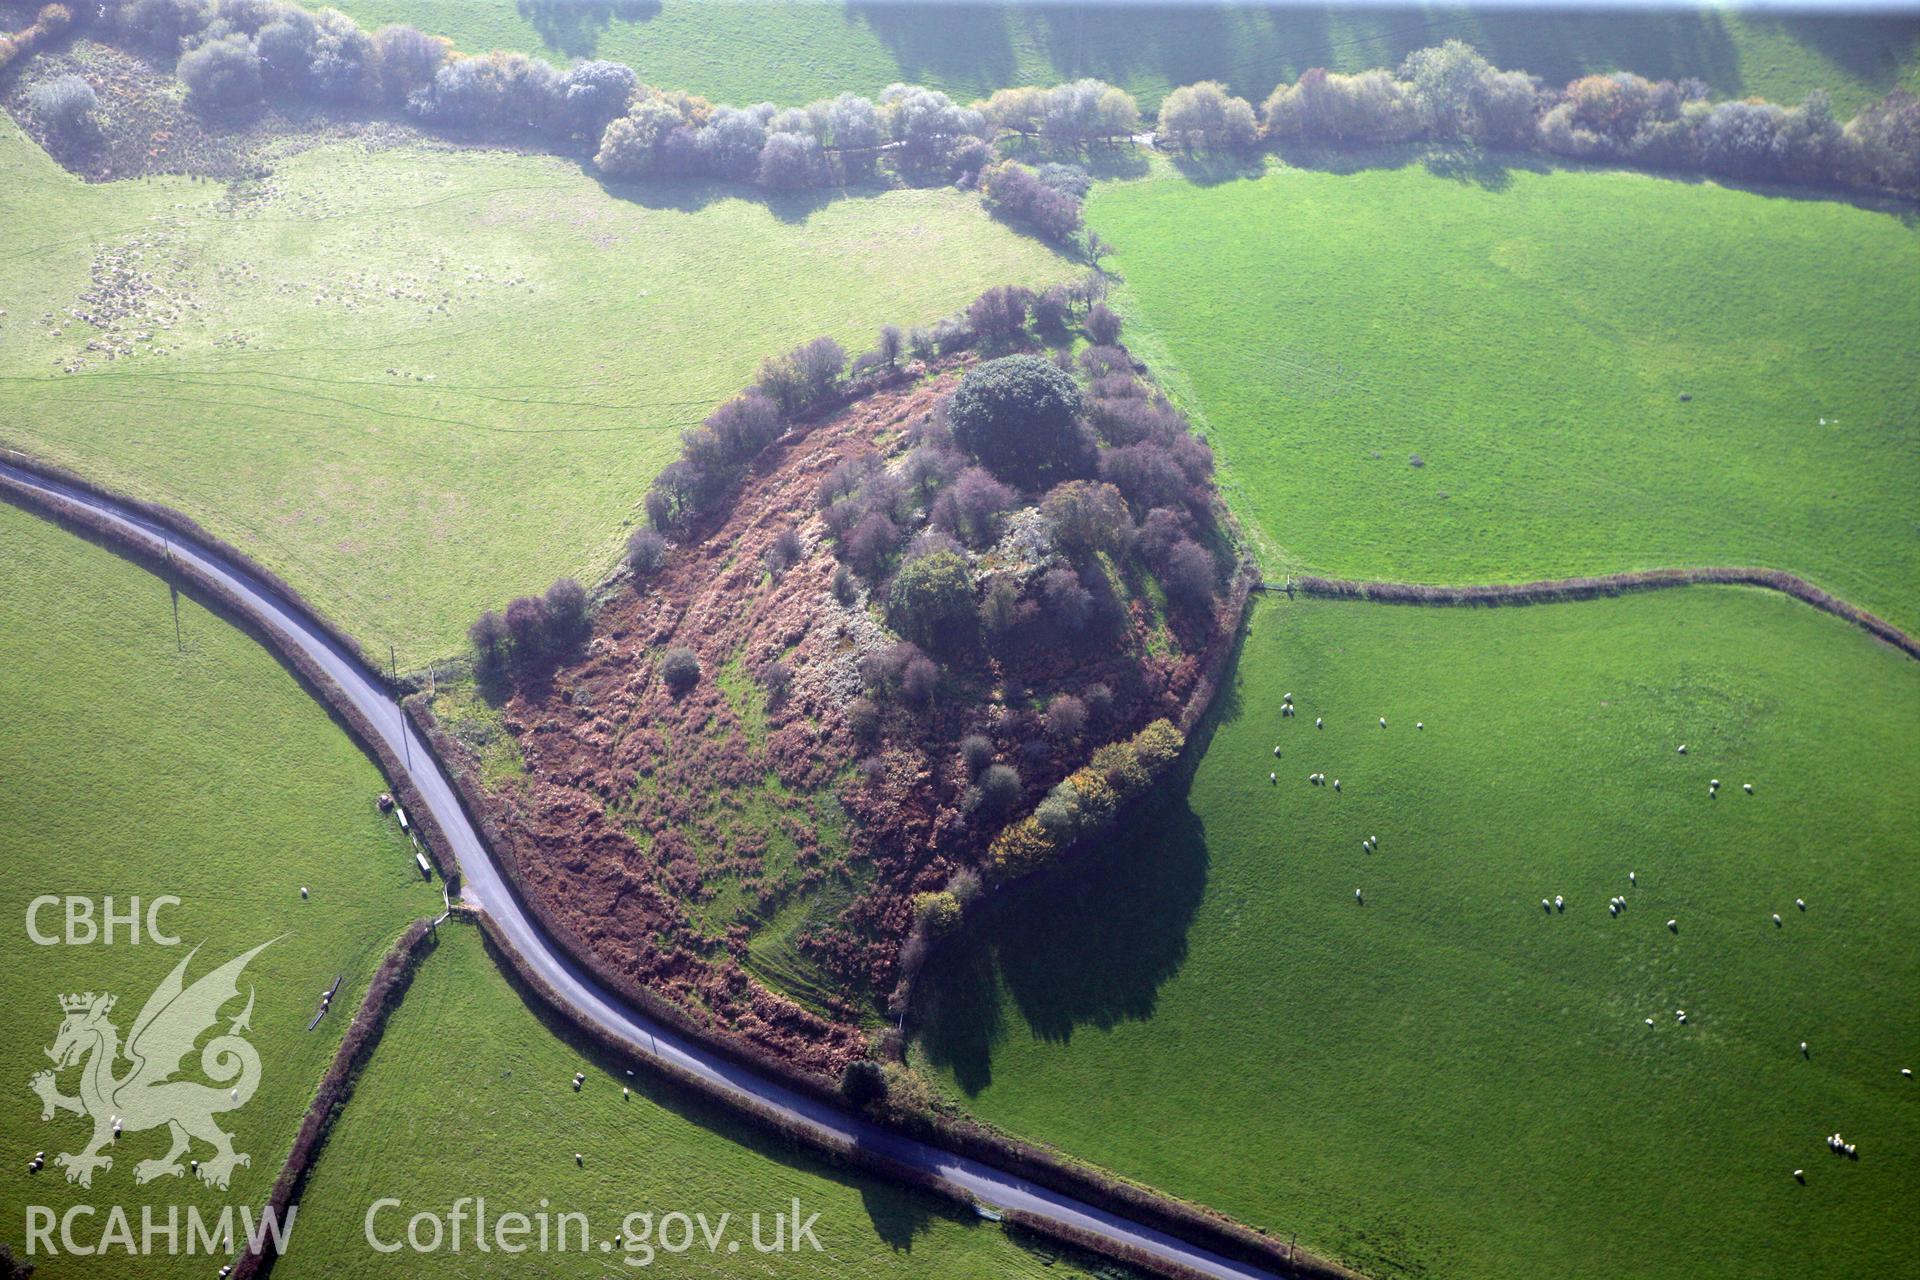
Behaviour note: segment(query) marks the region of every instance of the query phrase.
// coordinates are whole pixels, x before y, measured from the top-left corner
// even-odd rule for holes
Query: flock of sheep
[[[1843,1139],[1838,1132],[1827,1138],[1828,1147],[1834,1154],[1857,1160],[1856,1144]],[[1566,913],[1565,897],[1557,894],[1540,900],[1542,911],[1549,916]],[[1337,793],[1341,788],[1340,780],[1336,777],[1329,782],[1326,773],[1317,771],[1306,775],[1310,786],[1331,786]],[[1616,895],[1607,902],[1610,917],[1617,918],[1627,910],[1626,895]],[[1288,720],[1296,715],[1293,693],[1283,695],[1281,717]],[[1370,854],[1378,851],[1379,838],[1370,834],[1361,841],[1362,851]],[[1709,780],[1708,796],[1717,799],[1721,783],[1719,778]],[[1684,1009],[1675,1009],[1674,1016],[1677,1025],[1688,1025],[1688,1017]],[[1677,934],[1679,930],[1677,917],[1666,920],[1667,931]],[[1808,910],[1805,898],[1796,897],[1793,904],[1802,913]],[[1792,1175],[1796,1181],[1805,1184],[1805,1169],[1794,1169]],[[1755,794],[1754,784],[1745,781],[1741,789],[1747,797]],[[1784,928],[1782,916],[1776,912],[1770,916],[1775,928]],[[1365,906],[1363,889],[1356,888],[1354,898],[1356,904]],[[1801,1041],[1798,1049],[1803,1057],[1811,1056],[1807,1042]],[[1628,879],[1631,886],[1638,886],[1637,871],[1629,870]],[[1900,1068],[1901,1078],[1912,1080],[1911,1068]],[[1269,784],[1278,785],[1278,771],[1269,772]],[[1685,756],[1689,748],[1683,743],[1677,746],[1677,754]],[[1282,747],[1277,743],[1273,748],[1274,758],[1282,757]],[[1315,729],[1324,729],[1324,718],[1315,717]],[[1646,1028],[1656,1027],[1656,1019],[1644,1018]],[[1381,729],[1388,728],[1388,720],[1383,716],[1377,721]],[[1424,722],[1416,722],[1415,730],[1424,730]]]

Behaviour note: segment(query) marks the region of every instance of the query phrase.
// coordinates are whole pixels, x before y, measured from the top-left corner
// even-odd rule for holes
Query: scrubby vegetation
[[[1117,320],[1085,296],[1063,300],[1054,324],[1099,316],[1109,344],[1044,355],[1022,290],[994,288],[948,325],[950,354],[901,362],[894,333],[850,363],[836,344],[811,343],[765,364],[755,385],[686,435],[682,457],[663,472],[647,503],[659,526],[634,542],[635,573],[606,592],[586,648],[512,690],[499,722],[518,741],[531,787],[510,779],[488,787],[530,898],[597,960],[784,1061],[834,1078],[864,1052],[860,1028],[903,1001],[934,940],[952,931],[982,885],[1035,871],[1138,798],[1181,748],[1180,729],[1229,643],[1238,601],[1222,596],[1232,568],[1211,485],[1211,454],[1117,344]],[[1067,824],[1050,817],[1069,796],[1077,801]]]
[[[1920,957],[1899,941],[1920,924],[1913,726],[1920,718],[1920,664],[1844,622],[1770,591],[1703,586],[1627,597],[1515,608],[1443,608],[1268,598],[1254,608],[1234,680],[1191,782],[1085,859],[991,905],[943,947],[920,982],[918,1063],[931,1067],[950,1097],[991,1122],[1285,1235],[1371,1275],[1610,1277],[1621,1272],[1620,1241],[1643,1240],[1628,1269],[1656,1280],[1733,1272],[1846,1278],[1903,1270],[1920,1126],[1907,1061],[1919,1028]],[[1837,1129],[1860,1144],[1858,1162],[1832,1156],[1822,1139]]]

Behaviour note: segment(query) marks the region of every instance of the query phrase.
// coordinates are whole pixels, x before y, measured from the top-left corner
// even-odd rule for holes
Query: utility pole
[[[179,596],[177,583],[178,575],[176,566],[171,553],[170,541],[163,537],[163,547],[168,564],[170,577],[169,588],[176,633],[176,653],[183,653],[183,644],[178,604]]]

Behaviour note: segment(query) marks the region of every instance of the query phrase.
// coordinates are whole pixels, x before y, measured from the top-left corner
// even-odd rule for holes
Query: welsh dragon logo
[[[210,1188],[225,1189],[236,1166],[250,1165],[250,1156],[233,1151],[232,1136],[214,1121],[217,1114],[244,1106],[256,1091],[261,1072],[257,1050],[239,1033],[249,1031],[255,996],[250,986],[246,1008],[200,1050],[200,1070],[220,1087],[174,1078],[204,1032],[216,1026],[221,1008],[239,996],[238,979],[248,963],[271,943],[272,939],[185,986],[184,975],[198,948],[181,961],[145,1002],[122,1047],[116,1026],[108,1019],[117,998],[91,992],[59,997],[64,1018],[53,1045],[45,1051],[55,1068],[35,1073],[29,1085],[43,1102],[42,1120],[52,1120],[60,1110],[91,1118],[94,1134],[83,1150],[54,1157],[69,1181],[90,1188],[94,1170],[110,1170],[114,1161],[101,1150],[116,1142],[122,1130],[137,1132],[166,1125],[173,1145],[163,1158],[140,1161],[135,1167],[136,1184],[186,1173],[181,1161],[194,1139],[214,1147],[213,1155],[197,1162],[197,1177]],[[57,1074],[79,1065],[78,1097],[60,1094]],[[122,1056],[131,1065],[116,1075]]]

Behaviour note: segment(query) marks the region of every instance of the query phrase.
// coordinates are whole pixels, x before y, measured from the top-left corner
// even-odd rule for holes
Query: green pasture
[[[1675,565],[1754,564],[1793,571],[1912,630],[1920,619],[1920,222],[1840,201],[1751,192],[1624,171],[1546,169],[1518,161],[1387,158],[1346,171],[1273,165],[1256,177],[1190,180],[1163,161],[1142,179],[1099,185],[1088,204],[1088,224],[1118,247],[1111,261],[1135,349],[1147,352],[1217,447],[1225,489],[1274,577],[1288,571],[1427,582],[1517,580]]]
[[[1920,665],[1834,618],[1770,592],[1714,586],[1563,605],[1473,610],[1274,600],[1258,605],[1214,734],[1188,785],[1116,845],[1005,901],[938,957],[925,986],[915,1058],[955,1100],[988,1120],[1387,1276],[1504,1277],[1862,1276],[1912,1274],[1910,1213],[1920,1188],[1920,1082],[1920,1014],[1916,1014],[1920,757]],[[1857,1143],[1857,1162],[1829,1154],[1826,1135]]]
[[[865,190],[768,201],[732,188],[677,183],[607,188],[571,160],[494,151],[328,145],[284,155],[268,180],[227,185],[173,179],[86,185],[57,167],[7,120],[0,127],[0,441],[54,460],[124,492],[177,507],[286,577],[319,609],[383,659],[394,644],[402,670],[458,650],[473,616],[569,573],[591,582],[613,565],[651,477],[677,450],[679,434],[749,379],[761,358],[826,332],[863,351],[882,322],[930,323],[997,283],[1051,283],[1078,268],[984,213],[977,197],[951,190]]]
[[[628,62],[650,83],[689,90],[723,101],[797,103],[849,90],[870,94],[897,80],[924,83],[968,100],[1008,85],[1055,82],[1091,75],[1124,85],[1151,110],[1170,88],[1202,79],[1223,79],[1258,103],[1278,84],[1315,65],[1349,71],[1398,64],[1408,51],[1457,37],[1474,43],[1502,66],[1524,69],[1557,84],[1593,71],[1631,70],[1648,76],[1704,78],[1719,95],[1797,101],[1813,88],[1826,88],[1846,114],[1898,84],[1920,84],[1920,22],[1908,15],[1750,13],[1712,7],[1602,11],[1523,11],[1509,7],[1030,3],[734,3],[727,0],[513,0],[343,0],[339,6],[368,27],[399,20],[451,37],[462,50],[517,49],[561,61],[595,56]]]
[[[339,1276],[492,1276],[516,1264],[542,1276],[648,1275],[789,1277],[935,1276],[960,1278],[1122,1276],[1112,1267],[1093,1273],[939,1200],[835,1167],[604,1062],[528,1007],[496,968],[475,929],[443,926],[440,946],[427,957],[320,1161],[304,1197],[293,1247],[274,1272],[287,1280]],[[468,1237],[461,1252],[375,1252],[365,1236],[369,1208],[385,1198],[401,1202],[375,1211],[374,1235],[383,1245],[404,1239],[408,1218],[423,1211],[445,1218],[459,1197],[485,1198],[488,1214],[584,1213],[591,1234],[587,1251],[480,1255]],[[680,1226],[662,1221],[670,1214],[704,1214],[711,1230],[728,1214],[726,1242],[710,1253],[695,1226],[692,1250],[646,1256],[638,1245],[601,1252],[598,1242],[643,1235],[629,1214],[652,1214],[651,1244],[680,1243]],[[761,1242],[772,1242],[774,1214],[789,1214],[796,1198],[822,1249],[759,1253],[752,1248],[752,1215],[761,1214]],[[579,1093],[570,1086],[576,1070],[588,1077]]]
[[[138,1230],[140,1207],[218,1210],[263,1203],[321,1075],[386,948],[410,919],[441,908],[439,887],[422,884],[406,840],[375,809],[382,776],[343,731],[257,642],[141,568],[13,506],[0,502],[0,919],[7,961],[0,969],[0,1002],[11,1032],[0,1045],[0,1241],[22,1248],[27,1206],[97,1205],[100,1217],[77,1222],[81,1242],[98,1241],[109,1206],[124,1205]],[[200,1185],[191,1173],[135,1186],[135,1164],[166,1154],[166,1130],[126,1131],[88,1190],[68,1183],[53,1158],[87,1143],[92,1123],[64,1111],[45,1124],[28,1078],[51,1065],[45,1054],[62,1024],[61,994],[110,991],[123,1045],[148,996],[194,947],[190,981],[273,938],[242,975],[240,998],[254,997],[250,1040],[261,1057],[260,1089],[243,1107],[215,1117],[251,1159],[224,1192]],[[117,925],[112,943],[37,945],[28,934],[28,905],[42,894],[91,898],[97,925],[109,895],[118,914],[167,894],[183,900],[156,919],[181,945],[166,947]],[[126,1258],[34,1257],[37,1277],[210,1276],[222,1259]],[[305,1027],[336,975],[343,980],[332,1013],[310,1034]],[[64,940],[62,907],[39,912],[38,932]],[[44,1149],[49,1163],[36,1177],[25,1172],[31,1156]],[[63,1095],[76,1094],[79,1070],[58,1076]],[[243,1010],[237,999],[223,1010],[221,1030]],[[193,1054],[181,1078],[204,1081]]]

